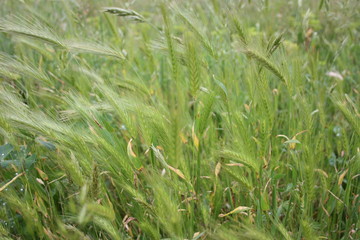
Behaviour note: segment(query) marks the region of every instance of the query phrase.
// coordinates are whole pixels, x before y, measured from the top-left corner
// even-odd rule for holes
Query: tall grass
[[[359,45],[359,3],[355,1],[185,1],[181,2],[145,1],[31,1],[3,1],[0,23],[0,233],[1,239],[305,239],[359,239],[360,119],[360,86],[358,65]]]

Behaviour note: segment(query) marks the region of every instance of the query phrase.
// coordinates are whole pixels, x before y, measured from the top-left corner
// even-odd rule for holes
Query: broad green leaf
[[[0,146],[0,161],[3,161],[14,148],[11,144],[7,144]]]

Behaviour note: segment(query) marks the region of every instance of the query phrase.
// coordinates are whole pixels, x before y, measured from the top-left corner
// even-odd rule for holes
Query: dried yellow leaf
[[[296,144],[297,143],[293,142],[289,144],[289,148],[291,149],[295,149],[296,145]],[[295,135],[292,139],[292,140],[296,140],[296,139]]]
[[[215,176],[217,177],[218,176],[221,169],[221,164],[222,163],[218,162],[215,168]]]
[[[240,206],[236,208],[228,213],[224,214],[219,214],[219,217],[224,217],[235,213],[239,213],[244,212],[252,209],[249,207],[244,206]]]
[[[244,165],[240,163],[228,163],[230,164],[226,164],[226,166],[236,166],[243,167]]]
[[[133,157],[137,157],[137,155],[133,152],[132,147],[132,140],[134,139],[130,139],[130,141],[129,141],[127,146],[128,154],[132,156]]]
[[[194,144],[194,145],[198,151],[199,147],[199,140],[195,133],[194,127],[193,125],[192,132],[192,136]]]
[[[47,174],[40,169],[36,167],[35,168],[39,174],[42,180],[47,181],[48,179],[48,178]]]
[[[165,149],[161,146],[160,145],[156,146],[156,148],[163,151]]]
[[[347,169],[339,176],[338,185],[341,185],[343,181],[345,176],[347,173],[349,169]]]
[[[169,165],[168,164],[168,168],[175,173],[181,178],[185,180],[185,175],[180,171],[182,170],[180,170]]]
[[[187,144],[188,141],[187,140],[182,132],[180,132],[179,135],[181,139],[181,141],[185,144]]]

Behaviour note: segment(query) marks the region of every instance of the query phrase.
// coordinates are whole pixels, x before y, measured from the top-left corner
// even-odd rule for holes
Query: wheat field
[[[97,0],[1,0],[0,16],[0,239],[16,239],[115,239],[221,239],[287,239],[360,239],[360,59],[360,2],[356,0],[271,0],[199,0],[195,1]]]

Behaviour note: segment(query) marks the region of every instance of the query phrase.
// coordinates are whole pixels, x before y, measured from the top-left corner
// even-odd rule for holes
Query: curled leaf
[[[232,214],[237,213],[241,213],[252,209],[249,207],[244,206],[240,206],[231,211],[225,214],[219,214],[219,217],[225,217]]]
[[[128,155],[129,155],[133,157],[137,157],[137,156],[132,149],[132,140],[134,139],[130,139],[128,143],[127,148]]]
[[[346,169],[339,177],[338,181],[338,185],[341,185],[343,181],[345,176],[347,173],[349,169]]]
[[[48,178],[47,174],[40,169],[36,167],[35,168],[39,174],[42,180],[47,181],[48,181],[49,178]]]
[[[289,148],[291,149],[295,149],[297,143],[300,144],[300,143],[294,136],[294,138],[283,143],[285,144],[289,144]]]
[[[218,176],[221,169],[221,164],[222,163],[218,162],[215,168],[215,176],[217,177]]]
[[[46,184],[39,178],[36,178],[36,181],[41,184],[44,185]]]
[[[185,177],[185,175],[180,171],[182,170],[180,170],[169,165],[168,164],[168,168],[175,173],[181,178],[185,180],[186,180]]]

